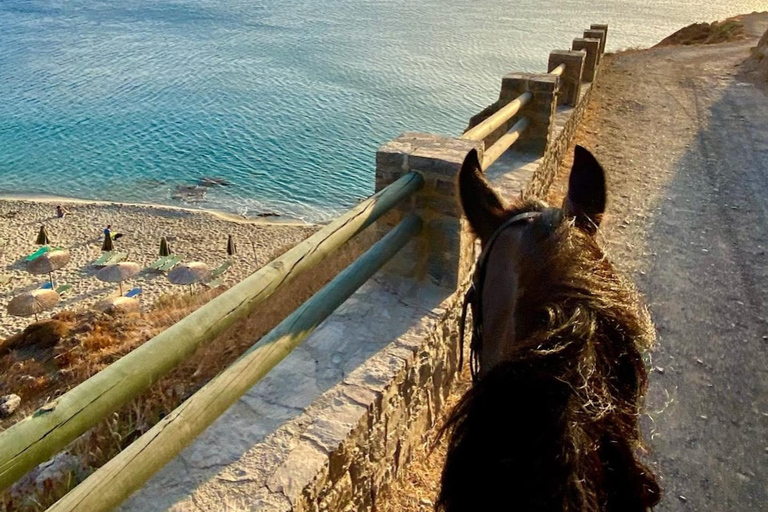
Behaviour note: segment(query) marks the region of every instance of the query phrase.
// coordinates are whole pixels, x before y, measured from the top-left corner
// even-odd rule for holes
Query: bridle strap
[[[542,216],[542,211],[520,213],[510,218],[495,230],[480,255],[476,264],[471,285],[464,298],[460,323],[460,346],[459,369],[463,368],[464,358],[464,348],[467,314],[470,306],[472,310],[473,322],[473,330],[470,345],[470,371],[474,383],[478,380],[480,361],[479,361],[483,327],[482,316],[482,290],[487,260],[496,241],[502,233],[511,226],[520,222]]]

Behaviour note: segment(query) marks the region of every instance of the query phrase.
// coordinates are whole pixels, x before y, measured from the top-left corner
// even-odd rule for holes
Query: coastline
[[[42,194],[0,194],[0,202],[27,202],[41,204],[49,204],[53,208],[56,204],[77,205],[122,206],[145,208],[149,211],[157,210],[170,211],[209,215],[217,219],[240,224],[261,225],[272,225],[310,227],[320,224],[307,222],[300,219],[279,216],[275,217],[248,217],[225,211],[209,209],[167,205],[156,203],[145,203],[84,199]]]

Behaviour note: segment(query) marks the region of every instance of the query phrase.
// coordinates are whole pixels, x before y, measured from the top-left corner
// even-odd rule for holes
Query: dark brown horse
[[[643,512],[654,506],[660,500],[660,489],[652,472],[638,458],[642,440],[638,423],[648,375],[641,355],[654,342],[654,331],[648,315],[631,283],[617,273],[594,238],[607,202],[604,171],[589,151],[577,146],[563,209],[549,208],[537,200],[521,200],[506,207],[484,179],[475,151],[464,162],[459,179],[461,202],[471,225],[484,247],[475,276],[475,294],[471,298],[475,328],[472,343],[475,383],[453,412],[446,427],[450,440],[437,509],[446,512]]]

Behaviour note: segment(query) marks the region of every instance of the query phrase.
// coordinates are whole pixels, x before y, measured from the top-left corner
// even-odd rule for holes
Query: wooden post
[[[580,98],[582,75],[586,53],[579,51],[567,51],[557,50],[550,53],[548,64],[548,72],[565,63],[565,72],[559,77],[558,98],[558,103],[573,106],[577,105]]]
[[[582,81],[590,83],[594,81],[596,75],[600,45],[600,39],[595,39],[577,38],[573,40],[572,46],[572,50],[577,51],[584,51],[586,54],[584,63],[584,67],[582,75]]]
[[[390,186],[358,205],[244,280],[62,396],[42,407],[32,415],[0,433],[0,489],[6,488],[38,464],[47,460],[73,440],[113,412],[148,389],[157,380],[234,323],[248,316],[254,308],[303,271],[321,262],[331,253],[423,186],[424,179],[418,173],[407,173]]]

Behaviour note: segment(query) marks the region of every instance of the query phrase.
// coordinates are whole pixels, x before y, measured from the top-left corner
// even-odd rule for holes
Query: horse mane
[[[492,369],[458,402],[442,431],[451,435],[436,510],[445,512],[520,510],[526,512],[645,512],[660,501],[660,489],[652,472],[636,455],[642,449],[639,422],[648,374],[641,353],[651,347],[656,337],[647,310],[642,306],[634,287],[614,270],[593,237],[565,221],[524,260],[540,267],[538,272],[520,272],[522,294],[516,316],[523,320],[514,356]]]

